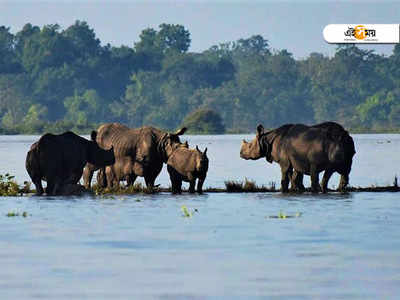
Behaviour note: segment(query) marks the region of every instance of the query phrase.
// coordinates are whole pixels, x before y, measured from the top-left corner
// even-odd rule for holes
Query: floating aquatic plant
[[[182,214],[183,212],[183,217],[188,217],[188,218],[192,217],[193,214],[191,213],[185,205],[182,205],[181,208]]]
[[[184,205],[182,205],[181,208],[181,210],[183,214],[182,216],[184,217],[191,218],[195,212],[199,212],[197,211],[199,210],[195,209],[192,211],[191,211]]]
[[[8,217],[14,217],[21,216],[25,218],[28,216],[28,213],[25,211],[21,213],[13,211],[9,212],[5,215]]]
[[[279,215],[272,215],[267,217],[270,218],[284,219],[291,218],[297,218],[302,216],[302,213],[300,212],[296,212],[295,215],[288,215],[283,212],[280,210],[278,214]]]

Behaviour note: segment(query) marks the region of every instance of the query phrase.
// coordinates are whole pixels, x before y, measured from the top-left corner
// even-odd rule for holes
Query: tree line
[[[132,127],[152,125],[166,129],[173,129],[189,123],[194,132],[212,133],[237,132],[252,132],[259,122],[270,128],[286,123],[303,123],[310,124],[330,120],[336,121],[355,131],[400,131],[400,44],[396,45],[391,56],[378,55],[371,50],[365,50],[353,45],[338,45],[332,58],[319,53],[312,53],[305,59],[296,59],[286,50],[273,50],[267,40],[259,34],[214,46],[200,53],[189,52],[191,40],[189,31],[182,25],[162,24],[156,29],[150,28],[144,29],[132,46],[115,47],[109,44],[103,45],[91,27],[84,21],[78,21],[64,30],[56,24],[39,27],[28,23],[16,34],[11,33],[9,27],[0,25],[0,133],[23,133],[27,134],[73,130],[83,133],[103,122],[121,122]]]

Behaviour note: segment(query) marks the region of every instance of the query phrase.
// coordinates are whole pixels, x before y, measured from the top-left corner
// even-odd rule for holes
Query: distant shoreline
[[[210,136],[210,135],[214,136],[219,135],[217,136],[232,135],[250,135],[254,134],[255,136],[255,132],[235,132],[233,133],[227,132],[222,134],[206,133],[195,133],[185,134],[185,136]],[[354,130],[356,131],[349,130],[350,134],[400,134],[400,130],[380,131],[374,130],[366,131],[362,131]],[[44,133],[49,133],[58,134],[62,132],[54,131],[46,131],[48,132],[38,133],[0,133],[0,136],[40,136],[46,134]],[[72,131],[80,135],[90,135],[90,132],[82,132],[71,130]]]

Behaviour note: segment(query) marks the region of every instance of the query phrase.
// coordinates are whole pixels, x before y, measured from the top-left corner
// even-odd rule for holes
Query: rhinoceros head
[[[176,133],[166,133],[162,139],[162,142],[160,143],[161,151],[164,155],[164,161],[165,163],[168,159],[168,158],[177,147],[186,147],[187,149],[188,145],[186,141],[186,143],[181,143],[179,136],[184,134],[188,128],[184,127],[174,132]]]
[[[198,155],[196,157],[196,170],[199,172],[204,173],[208,171],[208,168],[209,162],[206,152],[207,154],[207,147],[202,153],[199,149],[197,145],[196,146],[196,150]]]
[[[240,157],[247,160],[251,159],[252,160],[256,160],[264,156],[263,154],[261,142],[261,138],[264,132],[264,128],[261,124],[257,126],[257,132],[256,136],[252,141],[248,142],[247,141],[243,139],[240,152]]]

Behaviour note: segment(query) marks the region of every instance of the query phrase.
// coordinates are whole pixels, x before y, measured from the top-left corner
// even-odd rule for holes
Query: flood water
[[[0,299],[398,299],[400,292],[400,204],[399,193],[360,193],[317,195],[283,195],[279,193],[207,194],[174,196],[167,193],[154,195],[111,196],[101,197],[4,197],[0,199]],[[247,161],[238,158],[242,137],[249,139],[254,136],[225,135],[221,136],[187,136],[190,146],[208,147],[210,166],[205,186],[224,187],[224,180],[241,180],[248,178],[260,184],[276,182],[279,189],[280,171],[277,164],[270,165],[265,160]],[[400,170],[400,135],[353,135],[357,152],[349,182],[353,186],[390,185]],[[24,166],[26,152],[37,137],[29,136],[0,136],[0,175],[8,172],[14,175],[19,183],[29,179]],[[166,187],[170,184],[165,167],[156,182]],[[9,211],[28,212],[28,217],[6,217]],[[194,212],[191,218],[182,217],[181,205]],[[330,187],[338,186],[338,175],[331,178]],[[275,217],[280,214],[288,215],[285,219]],[[307,175],[305,185],[310,185]]]

